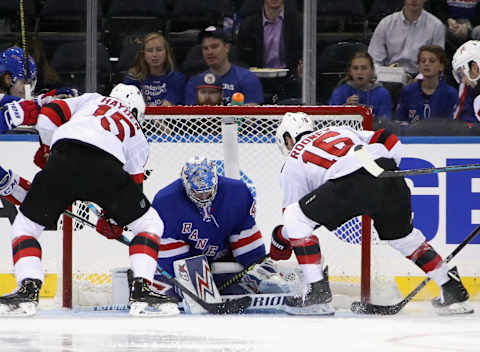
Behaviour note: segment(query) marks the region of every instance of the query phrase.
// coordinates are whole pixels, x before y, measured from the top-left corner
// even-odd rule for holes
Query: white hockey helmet
[[[463,74],[471,81],[475,82],[480,79],[480,75],[473,79],[470,75],[470,63],[475,62],[480,68],[480,41],[476,40],[469,40],[460,46],[456,51],[453,57],[452,62],[452,72],[455,79],[457,83],[461,83]]]
[[[311,119],[306,113],[302,112],[287,112],[283,117],[277,129],[276,134],[276,143],[282,153],[286,155],[289,151],[285,143],[284,137],[287,132],[296,143],[296,137],[303,133],[310,131],[314,131],[315,127],[314,123]]]
[[[110,96],[119,100],[126,105],[139,122],[143,122],[146,105],[142,94],[138,88],[134,85],[130,85],[119,83],[111,90]]]

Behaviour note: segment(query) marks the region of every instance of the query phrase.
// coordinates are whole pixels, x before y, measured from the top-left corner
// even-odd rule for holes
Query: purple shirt
[[[262,12],[264,32],[264,46],[263,67],[268,68],[286,68],[287,66],[281,54],[281,47],[283,38],[282,33],[282,29],[284,18],[284,11],[283,9],[278,17],[277,17],[275,23],[265,17],[264,11]]]

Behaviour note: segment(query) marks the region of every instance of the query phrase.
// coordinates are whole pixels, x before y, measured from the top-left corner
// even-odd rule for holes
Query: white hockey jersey
[[[96,93],[87,93],[78,97],[61,100],[56,100],[41,108],[36,127],[39,132],[41,142],[51,147],[58,141],[64,139],[77,140],[97,147],[116,157],[123,165],[124,170],[132,175],[143,174],[145,165],[148,159],[149,149],[148,143],[137,121],[128,108],[115,98],[106,97]]]
[[[290,204],[296,202],[302,197],[319,187],[329,180],[341,177],[360,169],[362,166],[353,155],[355,145],[364,145],[374,160],[382,157],[393,158],[399,165],[401,157],[401,143],[395,135],[384,130],[372,131],[358,131],[346,126],[321,129],[304,136],[292,149],[281,171],[280,182],[283,193],[283,199],[282,208],[284,209]]]

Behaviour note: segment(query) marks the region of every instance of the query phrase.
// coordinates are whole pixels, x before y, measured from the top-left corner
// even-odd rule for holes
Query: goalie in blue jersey
[[[185,164],[181,171],[181,177],[157,192],[152,205],[164,222],[164,234],[161,239],[158,257],[159,265],[173,275],[173,261],[204,254],[210,264],[217,262],[236,262],[247,268],[255,263],[263,262],[254,266],[239,282],[226,288],[220,294],[268,293],[281,292],[285,289],[273,265],[267,260],[262,262],[266,254],[264,239],[255,222],[255,205],[254,200],[246,184],[241,181],[218,175],[214,163],[206,158],[197,156]],[[233,275],[217,275],[213,272],[217,287],[222,287],[222,279]],[[170,289],[168,285],[157,287],[164,293]],[[159,275],[155,280],[163,281]]]

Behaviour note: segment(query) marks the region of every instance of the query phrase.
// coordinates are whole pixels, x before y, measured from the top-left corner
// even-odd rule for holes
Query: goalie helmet
[[[115,86],[111,91],[110,96],[119,100],[129,108],[129,109],[139,122],[143,122],[146,105],[142,94],[138,88],[134,85],[129,85],[121,83]]]
[[[0,57],[0,66],[3,66],[2,72],[0,74],[6,71],[10,73],[12,77],[13,85],[17,84],[18,80],[23,80],[25,83],[25,73],[24,62],[23,49],[17,47],[13,47],[7,49],[3,51]],[[29,56],[28,63],[28,77],[32,86],[32,90],[34,90],[37,80],[37,68],[35,62],[31,56]]]
[[[452,62],[452,72],[455,79],[457,83],[461,83],[464,74],[469,81],[475,82],[480,79],[480,75],[473,79],[470,75],[470,62],[476,62],[480,69],[480,41],[475,40],[471,40],[466,42],[457,49],[453,57]]]
[[[196,156],[187,162],[186,162],[182,169],[181,175],[187,195],[198,207],[205,207],[210,205],[216,195],[218,183],[218,177],[216,168],[213,162],[202,156]]]
[[[277,129],[276,134],[276,143],[280,150],[284,154],[288,154],[289,151],[285,143],[284,137],[287,132],[295,142],[299,135],[305,132],[314,131],[315,127],[314,123],[311,119],[306,113],[300,112],[287,112],[283,117],[280,124]]]

